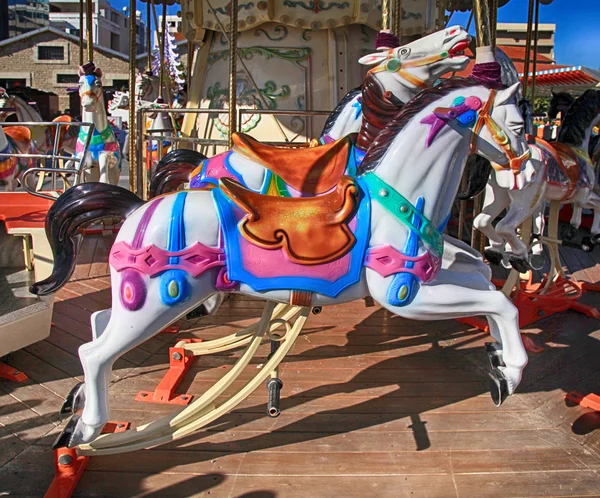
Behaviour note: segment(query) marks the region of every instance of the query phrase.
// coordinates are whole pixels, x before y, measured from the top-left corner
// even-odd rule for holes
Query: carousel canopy
[[[550,89],[559,87],[563,90],[578,90],[582,91],[597,86],[600,82],[600,72],[595,70],[580,66],[573,66],[571,67],[559,67],[552,69],[548,69],[536,72],[536,86],[542,88]],[[533,73],[529,72],[529,84],[531,84]],[[523,79],[524,75],[522,72],[519,76]]]

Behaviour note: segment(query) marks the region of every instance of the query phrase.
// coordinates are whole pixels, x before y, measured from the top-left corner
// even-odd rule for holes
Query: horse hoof
[[[502,349],[500,344],[493,342],[486,342],[485,345],[487,356],[490,363],[490,367],[492,370],[497,368],[501,366],[505,366],[502,357]]]
[[[80,382],[74,386],[67,396],[59,412],[61,415],[70,413],[74,414],[81,409],[82,409],[85,403],[85,384],[82,382]]]
[[[503,254],[501,252],[490,249],[485,249],[484,254],[487,260],[492,264],[498,265],[502,263],[503,258]]]
[[[577,229],[571,225],[567,225],[569,226],[565,226],[562,230],[562,237],[569,240],[574,239],[577,234]]]
[[[529,263],[531,267],[535,270],[541,270],[544,266],[546,259],[544,255],[542,254],[532,254],[529,259]]]
[[[600,243],[600,234],[593,234],[590,238],[591,243],[594,247],[594,245],[599,245]]]
[[[591,252],[593,249],[595,244],[592,241],[590,237],[584,237],[580,246],[581,250],[582,250],[587,253]]]
[[[52,451],[60,448],[71,448],[76,446],[75,441],[74,442],[77,426],[80,420],[80,415],[73,415],[63,430],[58,436],[54,442],[52,446]]]
[[[488,374],[490,378],[489,381],[490,394],[495,405],[497,407],[501,406],[504,401],[505,401],[509,394],[508,383],[505,377],[501,371],[497,368],[493,368]]]
[[[510,264],[513,268],[521,273],[524,273],[532,269],[528,261],[521,257],[516,256],[512,255],[508,258]]]

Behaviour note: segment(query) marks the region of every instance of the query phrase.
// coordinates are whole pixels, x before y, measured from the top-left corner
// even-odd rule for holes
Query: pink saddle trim
[[[399,251],[388,245],[383,245],[368,249],[365,266],[372,269],[384,277],[400,273],[409,273],[415,275],[424,283],[428,282],[434,279],[441,267],[441,258],[435,257],[429,251],[418,257],[410,257],[403,254]],[[408,261],[413,263],[412,268],[406,268]]]
[[[135,269],[151,278],[167,270],[178,269],[185,271],[195,278],[207,270],[214,267],[222,267],[226,265],[225,253],[222,249],[209,247],[197,242],[183,250],[170,252],[152,245],[134,250],[128,242],[120,241],[112,247],[109,258],[109,264],[116,270],[120,272],[126,269]],[[171,263],[172,258],[176,258],[177,263]]]

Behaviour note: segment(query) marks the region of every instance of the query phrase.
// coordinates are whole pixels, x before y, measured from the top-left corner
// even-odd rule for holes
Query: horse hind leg
[[[181,302],[166,304],[160,285],[167,285],[170,290],[170,282],[164,282],[161,278],[143,279],[147,287],[144,304],[132,311],[123,304],[124,297],[117,292],[113,292],[113,309],[93,314],[92,325],[95,339],[79,347],[79,355],[84,371],[85,385],[74,393],[73,407],[83,408],[81,415],[75,413],[55,442],[54,447],[72,447],[93,441],[100,433],[109,418],[108,392],[113,363],[123,354],[147,340],[188,312],[215,292],[216,271],[210,270],[196,279],[185,279],[180,291]],[[113,270],[111,281],[113,289],[121,289],[122,276]],[[141,284],[135,292],[142,293]]]

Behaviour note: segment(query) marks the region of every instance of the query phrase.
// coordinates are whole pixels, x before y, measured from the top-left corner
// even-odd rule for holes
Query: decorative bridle
[[[399,75],[410,83],[422,89],[428,88],[432,85],[424,81],[405,70],[409,68],[426,66],[445,59],[450,56],[449,51],[442,51],[441,53],[408,61],[403,62],[394,55],[396,48],[387,50],[387,61],[369,70],[369,72],[374,74],[379,72],[386,71],[393,73],[398,73]],[[402,49],[400,53],[402,56]]]
[[[496,95],[496,90],[492,89],[488,99],[484,104],[478,97],[473,96],[465,98],[459,96],[453,103],[453,107],[448,108],[440,107],[436,108],[431,115],[423,119],[421,123],[430,124],[431,128],[425,145],[429,146],[439,131],[451,121],[457,121],[461,124],[468,127],[473,126],[469,150],[470,154],[475,154],[477,139],[483,127],[487,127],[494,140],[503,150],[506,155],[507,162],[502,164],[492,162],[492,166],[496,171],[509,170],[516,176],[521,170],[523,163],[531,157],[531,152],[528,147],[522,155],[517,155],[507,135],[491,116],[491,112]]]

